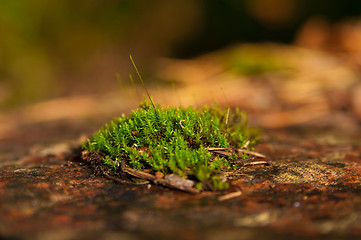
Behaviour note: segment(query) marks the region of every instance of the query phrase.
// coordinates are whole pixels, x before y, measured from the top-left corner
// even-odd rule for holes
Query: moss
[[[269,72],[279,72],[283,65],[279,58],[273,52],[266,48],[260,48],[258,45],[257,47],[250,45],[245,45],[237,49],[233,49],[228,53],[226,55],[224,62],[226,69],[232,69],[236,74],[249,75],[260,75]]]
[[[226,182],[222,181],[222,179],[218,176],[213,176],[212,179],[213,187],[218,190],[222,190],[228,188],[229,186],[230,185]]]
[[[83,148],[89,152],[96,152],[104,156],[103,163],[115,172],[120,171],[125,167],[152,173],[159,171],[166,175],[174,173],[197,182],[196,188],[202,188],[207,181],[213,183],[214,189],[224,189],[228,185],[221,181],[217,174],[221,171],[232,167],[229,159],[244,158],[248,156],[236,156],[232,153],[228,156],[215,156],[207,149],[212,148],[240,148],[250,141],[246,115],[237,110],[231,112],[215,107],[205,107],[200,110],[189,107],[187,108],[163,107],[159,105],[155,107],[147,101],[143,101],[139,109],[131,112],[130,116],[123,116],[115,119],[101,129],[83,144]]]

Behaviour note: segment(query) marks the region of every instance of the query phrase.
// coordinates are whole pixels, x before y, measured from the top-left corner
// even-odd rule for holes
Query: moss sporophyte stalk
[[[82,145],[88,162],[100,157],[103,171],[109,176],[125,177],[124,169],[133,176],[145,174],[147,179],[167,179],[167,176],[175,176],[179,179],[186,180],[189,184],[185,186],[195,189],[222,189],[227,188],[228,184],[222,172],[229,171],[238,167],[233,163],[238,159],[247,158],[247,154],[239,154],[231,149],[239,149],[253,141],[249,138],[246,115],[238,110],[232,111],[221,109],[215,106],[201,109],[174,107],[153,106],[149,101],[141,102],[140,108],[131,112],[130,116],[122,116],[113,120],[103,127]],[[214,150],[221,149],[223,154],[217,154]],[[176,184],[170,181],[171,177],[167,180],[170,186]]]

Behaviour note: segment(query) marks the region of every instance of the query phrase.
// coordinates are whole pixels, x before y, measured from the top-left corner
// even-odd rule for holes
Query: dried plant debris
[[[256,156],[263,157],[263,155],[253,152],[248,148],[254,144],[256,139],[247,124],[247,115],[237,109],[233,111],[223,110],[216,106],[200,109],[156,106],[145,100],[138,109],[131,112],[130,116],[123,116],[115,119],[101,129],[83,144],[83,159],[89,162],[95,172],[119,182],[129,181],[133,178],[146,180],[158,184],[188,192],[198,192],[202,190],[216,190],[228,188],[227,178],[222,173],[236,170],[239,164],[246,160]]]

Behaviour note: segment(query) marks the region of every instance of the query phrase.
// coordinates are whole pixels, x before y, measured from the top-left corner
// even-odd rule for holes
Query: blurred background
[[[71,236],[117,236],[117,225],[127,223],[118,235],[130,238],[137,230],[142,237],[151,232],[157,236],[168,236],[172,230],[179,230],[179,239],[226,233],[225,229],[230,229],[230,236],[238,234],[237,225],[250,236],[261,226],[265,234],[303,234],[312,237],[319,233],[332,238],[360,233],[360,198],[356,196],[359,189],[361,119],[361,0],[94,0],[0,0],[0,238],[8,236],[33,236],[41,231],[43,239],[65,239]],[[202,231],[218,223],[213,218],[193,227],[192,222],[175,227],[177,223],[185,220],[202,221],[201,217],[185,218],[191,207],[200,213],[217,206],[216,196],[187,197],[154,189],[139,199],[125,211],[123,202],[136,200],[147,186],[138,190],[127,184],[123,190],[98,180],[85,167],[78,157],[80,144],[110,120],[137,107],[145,93],[129,58],[130,52],[155,102],[165,105],[201,106],[216,103],[222,107],[238,108],[247,112],[250,124],[260,130],[263,143],[256,151],[269,155],[270,167],[251,161],[250,168],[232,189],[246,191],[238,203],[251,208],[241,212],[243,218],[225,211],[225,222],[210,231]],[[284,200],[297,186],[288,182],[305,182],[308,175],[309,183],[301,184],[294,197]],[[265,192],[257,186],[273,189],[276,183],[275,192],[263,198],[257,197]],[[163,222],[170,220],[170,224],[153,229],[153,219]],[[284,169],[288,171],[279,175],[277,181],[263,175],[269,171],[273,177]],[[303,220],[306,231],[301,232],[295,223]],[[184,208],[167,215],[162,214],[179,206]],[[343,203],[347,203],[347,211],[340,211]],[[255,202],[246,199],[247,195],[256,197]],[[247,185],[237,185],[242,183],[255,185],[254,191]],[[215,217],[222,213],[223,207],[216,210]],[[107,222],[101,221],[104,216],[109,217]],[[233,211],[236,202],[230,202]],[[200,233],[196,226],[203,226]],[[234,224],[225,228],[227,222]],[[273,210],[272,204],[278,204]]]
[[[146,82],[161,103],[201,104],[213,99],[250,110],[259,109],[280,110],[283,115],[295,105],[301,107],[322,104],[320,108],[311,109],[314,113],[326,111],[335,106],[340,110],[351,109],[352,115],[361,116],[359,100],[359,74],[361,59],[361,2],[354,0],[345,1],[313,0],[216,0],[209,1],[181,0],[156,0],[152,1],[140,0],[83,1],[61,0],[46,1],[42,0],[1,0],[0,5],[0,110],[7,111],[47,100],[79,96],[90,96],[94,98],[118,89],[124,95],[135,95],[128,73],[135,74],[128,57],[131,52]],[[299,94],[303,100],[291,98],[300,87],[299,82],[324,78],[317,86],[308,82],[307,89]],[[257,92],[245,100],[239,99],[242,90]],[[214,89],[206,91],[210,99],[202,100],[205,85],[215,85]],[[284,86],[284,79],[297,79],[295,86]],[[177,100],[167,100],[168,88],[173,89],[170,95],[177,96]],[[247,78],[247,85],[237,85],[243,78]],[[328,70],[338,68],[336,73]]]

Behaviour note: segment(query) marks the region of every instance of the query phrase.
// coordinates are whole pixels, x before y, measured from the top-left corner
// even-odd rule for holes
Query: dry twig
[[[241,191],[238,191],[230,193],[220,196],[219,198],[218,196],[218,201],[223,201],[231,199],[239,196],[243,194],[242,193]]]
[[[240,149],[222,148],[208,148],[208,151],[210,151],[220,155],[228,156],[232,154],[231,152],[227,152],[226,150],[231,150],[236,152],[237,153],[243,153],[251,155],[257,157],[262,158],[266,158],[266,156],[260,153],[253,151],[245,149]]]
[[[164,177],[166,178],[158,178],[154,175],[130,168],[125,167],[124,166],[123,171],[135,177],[152,181],[156,184],[162,185],[168,187],[179,190],[191,193],[197,193],[201,192],[197,189],[190,186],[190,182],[191,180],[184,179],[180,177],[178,178]]]

